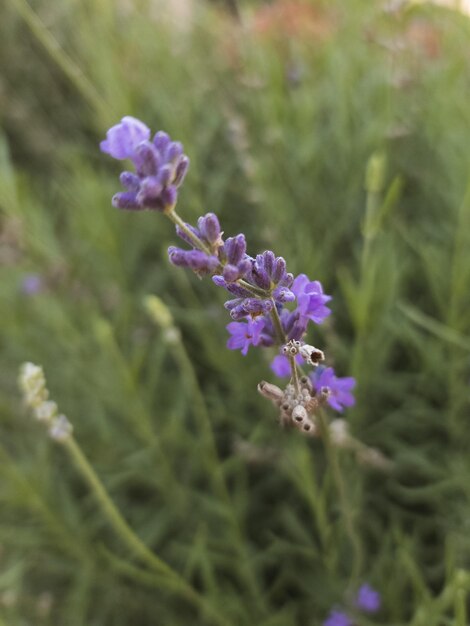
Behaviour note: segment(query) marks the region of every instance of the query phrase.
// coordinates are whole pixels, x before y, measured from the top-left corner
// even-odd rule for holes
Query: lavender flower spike
[[[358,608],[365,612],[369,613],[373,613],[377,612],[380,608],[381,604],[381,598],[379,593],[368,584],[366,583],[361,586],[358,592],[355,603]]]
[[[100,145],[102,151],[119,160],[130,158],[136,169],[136,173],[128,172],[122,172],[120,179],[126,191],[115,194],[112,201],[113,205],[118,208],[130,210],[151,209],[166,212],[172,210],[177,200],[177,190],[183,180],[189,165],[189,160],[183,153],[183,146],[178,142],[173,142],[166,133],[159,132],[155,136],[153,142],[150,141],[150,129],[139,120],[129,116],[124,118],[121,122],[108,130],[106,140],[102,141]]]

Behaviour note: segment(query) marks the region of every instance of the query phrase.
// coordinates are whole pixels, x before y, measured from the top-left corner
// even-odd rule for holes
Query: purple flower
[[[146,125],[134,118],[129,116],[123,118],[121,122],[107,131],[107,139],[101,142],[100,146],[102,151],[119,160],[130,158],[136,169],[136,173],[126,171],[121,174],[120,181],[126,191],[115,194],[112,201],[113,205],[118,208],[130,210],[141,210],[145,208],[162,211],[169,210],[175,205],[177,198],[177,190],[183,180],[189,165],[189,158],[183,154],[183,146],[178,142],[173,142],[167,134],[161,131],[156,134],[150,142],[150,131]]]
[[[235,237],[228,238],[224,243],[222,253],[225,259],[226,263],[223,269],[223,278],[226,284],[232,283],[245,276],[252,268],[252,260],[246,253],[246,242],[244,234],[240,234]]]
[[[375,613],[380,609],[381,603],[381,598],[379,593],[366,583],[361,586],[359,590],[356,598],[355,603],[357,607],[365,612],[371,613]]]
[[[207,274],[213,272],[219,264],[219,261],[217,257],[212,255],[208,255],[204,252],[196,249],[190,250],[184,250],[171,245],[168,250],[169,259],[172,264],[179,267],[187,267],[201,274]]]
[[[107,138],[99,144],[102,152],[107,153],[116,159],[121,160],[133,157],[136,148],[141,142],[149,140],[151,132],[149,128],[141,121],[131,116],[127,116],[122,119],[120,123],[114,126],[107,131]]]
[[[353,377],[336,377],[333,367],[318,366],[310,375],[312,383],[316,391],[320,391],[324,387],[328,388],[330,392],[328,399],[330,406],[341,413],[345,407],[353,406],[355,402],[354,396],[351,392],[355,386],[356,382]]]
[[[22,280],[20,288],[22,293],[28,296],[31,296],[41,292],[44,286],[42,277],[38,274],[27,274]]]
[[[290,288],[293,283],[293,275],[286,272],[286,263],[283,257],[276,257],[272,251],[266,251],[261,254],[258,254],[252,264],[251,270],[247,275],[248,280],[253,284],[262,289],[267,290],[273,290],[273,297],[277,303],[281,303],[290,302],[296,299]]]
[[[345,613],[341,611],[336,610],[332,610],[330,614],[327,619],[323,622],[323,626],[353,626],[353,622],[349,616]]]
[[[257,316],[269,314],[273,307],[271,300],[265,300],[251,297],[243,299],[239,298],[227,301],[224,305],[227,310],[229,310],[232,319],[239,320],[248,316]]]
[[[271,363],[271,370],[279,377],[287,377],[291,376],[291,371],[290,362],[288,357],[283,355],[277,355]],[[298,354],[296,357],[296,361],[300,366],[303,362],[302,357]]]
[[[304,274],[300,274],[295,279],[292,285],[292,291],[295,295],[297,299],[297,311],[301,318],[309,319],[317,324],[321,324],[325,318],[330,315],[331,311],[325,304],[331,300],[330,296],[324,294],[320,281],[310,281],[308,277]]]
[[[241,349],[242,354],[246,356],[250,345],[257,346],[265,323],[264,317],[259,317],[254,319],[249,318],[244,322],[232,322],[226,326],[227,329],[231,335],[227,342],[227,347],[232,350]]]

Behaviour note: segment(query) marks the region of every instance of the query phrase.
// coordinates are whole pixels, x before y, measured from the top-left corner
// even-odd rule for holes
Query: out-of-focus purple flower
[[[112,201],[115,207],[130,210],[141,210],[145,208],[164,211],[174,206],[177,199],[177,190],[183,180],[189,165],[189,158],[183,154],[183,146],[178,142],[173,142],[167,134],[161,131],[156,134],[150,142],[150,129],[140,121],[130,116],[123,118],[120,123],[108,130],[106,140],[102,141],[100,145],[101,150],[119,160],[128,158],[132,160],[136,169],[136,173],[128,172],[123,172],[120,177],[121,184],[125,187],[126,191],[115,194]]]
[[[38,274],[27,274],[23,279],[20,286],[20,289],[22,293],[28,296],[31,296],[41,292],[44,286],[42,277]]]
[[[353,626],[353,622],[351,618],[345,613],[341,611],[337,610],[332,610],[330,614],[327,619],[323,622],[323,626]]]
[[[277,355],[273,360],[270,366],[272,371],[279,377],[287,377],[291,376],[291,371],[290,362],[288,357],[283,355]],[[296,362],[300,365],[304,362],[300,354],[295,357]]]
[[[227,342],[227,347],[232,350],[241,349],[242,354],[246,356],[250,345],[254,346],[258,345],[265,321],[263,317],[259,317],[254,319],[250,318],[243,322],[232,322],[226,326],[231,336]]]
[[[312,383],[316,391],[320,391],[324,387],[328,388],[330,393],[328,397],[328,402],[332,408],[340,412],[346,407],[355,405],[355,399],[351,391],[355,386],[356,382],[353,377],[336,377],[333,367],[318,366],[310,375]]]
[[[318,324],[320,324],[330,315],[331,311],[325,304],[331,300],[331,297],[323,293],[322,284],[318,281],[310,281],[308,277],[304,274],[300,274],[294,280],[291,288],[297,299],[297,310],[301,318],[309,319]]]
[[[373,613],[377,612],[380,608],[381,604],[381,598],[379,593],[368,584],[366,583],[361,586],[357,594],[355,602],[356,606],[364,612]]]

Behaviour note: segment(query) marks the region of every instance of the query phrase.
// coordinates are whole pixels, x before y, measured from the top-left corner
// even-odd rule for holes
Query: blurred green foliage
[[[238,18],[221,4],[194,3],[188,16],[150,1],[77,0],[5,0],[0,7],[0,273],[0,414],[0,625],[71,626],[206,624],[190,605],[154,585],[116,539],[61,447],[53,445],[22,407],[15,382],[20,362],[30,360],[43,364],[53,396],[74,425],[76,437],[123,514],[142,539],[206,596],[236,626],[320,625],[332,605],[345,603],[352,553],[321,444],[278,430],[274,409],[255,393],[260,379],[272,380],[268,356],[256,350],[245,358],[226,350],[224,295],[211,284],[169,266],[164,253],[175,234],[158,213],[125,214],[110,207],[110,197],[119,187],[119,166],[98,151],[98,142],[119,118],[129,113],[182,141],[193,163],[180,196],[179,211],[190,222],[204,211],[218,212],[226,234],[246,232],[251,254],[269,247],[286,258],[290,269],[320,280],[333,296],[333,318],[312,337],[341,374],[357,377],[357,404],[346,416],[356,437],[386,452],[397,466],[387,478],[359,465],[346,453],[341,456],[350,505],[366,556],[362,576],[383,592],[384,607],[373,623],[431,626],[467,624],[470,557],[469,520],[470,281],[469,20],[453,11],[425,6],[409,7],[364,0],[241,4]],[[169,306],[183,339],[176,347],[147,314],[142,300],[154,292]],[[20,287],[30,273],[41,275],[42,292],[27,297]]]

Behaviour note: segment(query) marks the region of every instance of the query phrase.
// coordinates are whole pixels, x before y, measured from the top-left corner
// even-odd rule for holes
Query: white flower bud
[[[24,394],[26,403],[31,406],[37,406],[42,402],[46,400],[48,395],[46,387],[46,383],[42,367],[33,364],[33,363],[28,362],[23,364],[20,370],[19,381],[20,387]]]
[[[329,426],[329,431],[331,440],[333,444],[339,447],[346,447],[350,441],[349,426],[347,422],[343,419],[334,419]]]
[[[72,425],[69,421],[65,415],[61,414],[54,419],[49,429],[49,434],[54,441],[62,442],[66,441],[72,434],[73,429]]]
[[[46,401],[37,406],[34,410],[34,414],[36,418],[40,421],[50,422],[57,414],[58,410],[57,404],[53,401]]]

